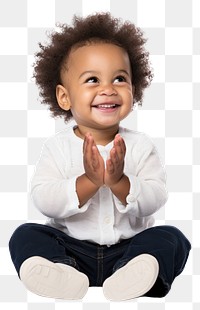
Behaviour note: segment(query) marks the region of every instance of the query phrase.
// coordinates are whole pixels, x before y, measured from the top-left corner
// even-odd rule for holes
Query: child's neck
[[[75,130],[75,134],[79,137],[83,139],[85,138],[86,133],[91,133],[96,144],[99,145],[106,145],[112,141],[113,141],[115,136],[118,132],[119,128],[119,126],[117,126],[110,128],[102,130],[98,129],[90,128],[89,130],[88,128],[83,126],[77,125],[76,129]]]

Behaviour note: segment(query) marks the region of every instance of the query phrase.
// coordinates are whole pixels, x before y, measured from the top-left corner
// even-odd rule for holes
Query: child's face
[[[84,126],[86,130],[97,129],[105,129],[119,126],[119,122],[127,116],[132,109],[133,103],[133,87],[131,79],[131,69],[128,54],[121,48],[113,44],[101,43],[88,45],[78,48],[70,53],[67,63],[67,69],[62,70],[61,77],[63,86],[57,85],[57,97],[59,105],[66,110],[70,109],[75,120],[79,126]]]

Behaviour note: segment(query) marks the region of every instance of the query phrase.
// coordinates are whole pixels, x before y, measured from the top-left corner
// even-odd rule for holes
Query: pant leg
[[[9,244],[9,248],[12,260],[18,274],[19,275],[20,268],[23,262],[27,259],[34,256],[40,256],[49,260],[53,262],[57,262],[66,264],[79,269],[77,264],[74,258],[70,257],[70,253],[66,253],[66,249],[59,241],[59,237],[63,235],[61,231],[45,225],[31,223],[29,224],[24,224],[18,227],[13,234],[10,240]]]
[[[129,261],[133,258],[141,254],[149,254],[155,257],[159,264],[159,274],[157,280],[155,284],[152,289],[145,295],[151,297],[164,297],[169,291],[171,287],[173,280],[182,272],[187,260],[191,247],[190,243],[180,230],[172,226],[159,226],[150,228],[140,233],[133,237],[128,247],[126,252],[122,258],[115,266],[115,270],[125,265]]]
[[[20,272],[20,268],[23,262],[27,259],[34,256],[41,256],[53,262],[57,262],[69,265],[79,270],[87,275],[91,286],[101,286],[108,271],[107,271],[110,267],[110,275],[112,272],[112,268],[116,257],[122,257],[117,255],[119,250],[112,250],[111,253],[107,253],[108,250],[107,246],[102,246],[85,241],[75,239],[58,230],[46,225],[34,224],[23,224],[15,230],[10,240],[9,245],[10,252],[13,263],[19,276]],[[106,267],[104,263],[104,252],[106,249]]]

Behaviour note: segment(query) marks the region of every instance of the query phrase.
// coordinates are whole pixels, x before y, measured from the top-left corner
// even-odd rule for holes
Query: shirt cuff
[[[116,206],[119,212],[122,213],[131,213],[131,215],[136,216],[138,216],[139,212],[138,203],[138,197],[140,193],[140,184],[135,176],[126,174],[129,179],[130,185],[130,189],[129,193],[126,198],[126,202],[127,202],[126,206],[125,206],[121,203],[117,197],[114,198],[117,203],[116,202]]]
[[[91,203],[91,199],[89,199],[80,209],[79,206],[79,201],[78,196],[76,190],[76,181],[77,177],[75,177],[68,180],[67,179],[68,196],[66,208],[67,208],[67,217],[80,213],[82,213],[86,212],[88,208]]]

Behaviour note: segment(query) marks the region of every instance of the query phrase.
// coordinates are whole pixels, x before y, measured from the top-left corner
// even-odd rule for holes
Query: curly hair
[[[132,76],[132,83],[135,88],[134,99],[134,103],[142,104],[143,94],[145,88],[149,86],[153,77],[152,71],[150,67],[149,54],[144,47],[146,40],[143,36],[143,32],[132,23],[128,21],[123,23],[121,19],[112,17],[109,13],[96,13],[85,18],[74,16],[73,21],[73,27],[65,24],[59,25],[59,31],[54,31],[49,35],[50,43],[45,45],[39,43],[40,51],[36,55],[36,61],[34,65],[34,77],[37,85],[38,85],[43,104],[48,104],[53,117],[61,116],[66,121],[70,120],[72,117],[71,111],[65,111],[58,105],[56,97],[56,86],[63,83],[61,81],[60,73],[72,48],[76,48],[99,41],[102,42],[114,44],[123,48],[128,54],[131,66]]]

